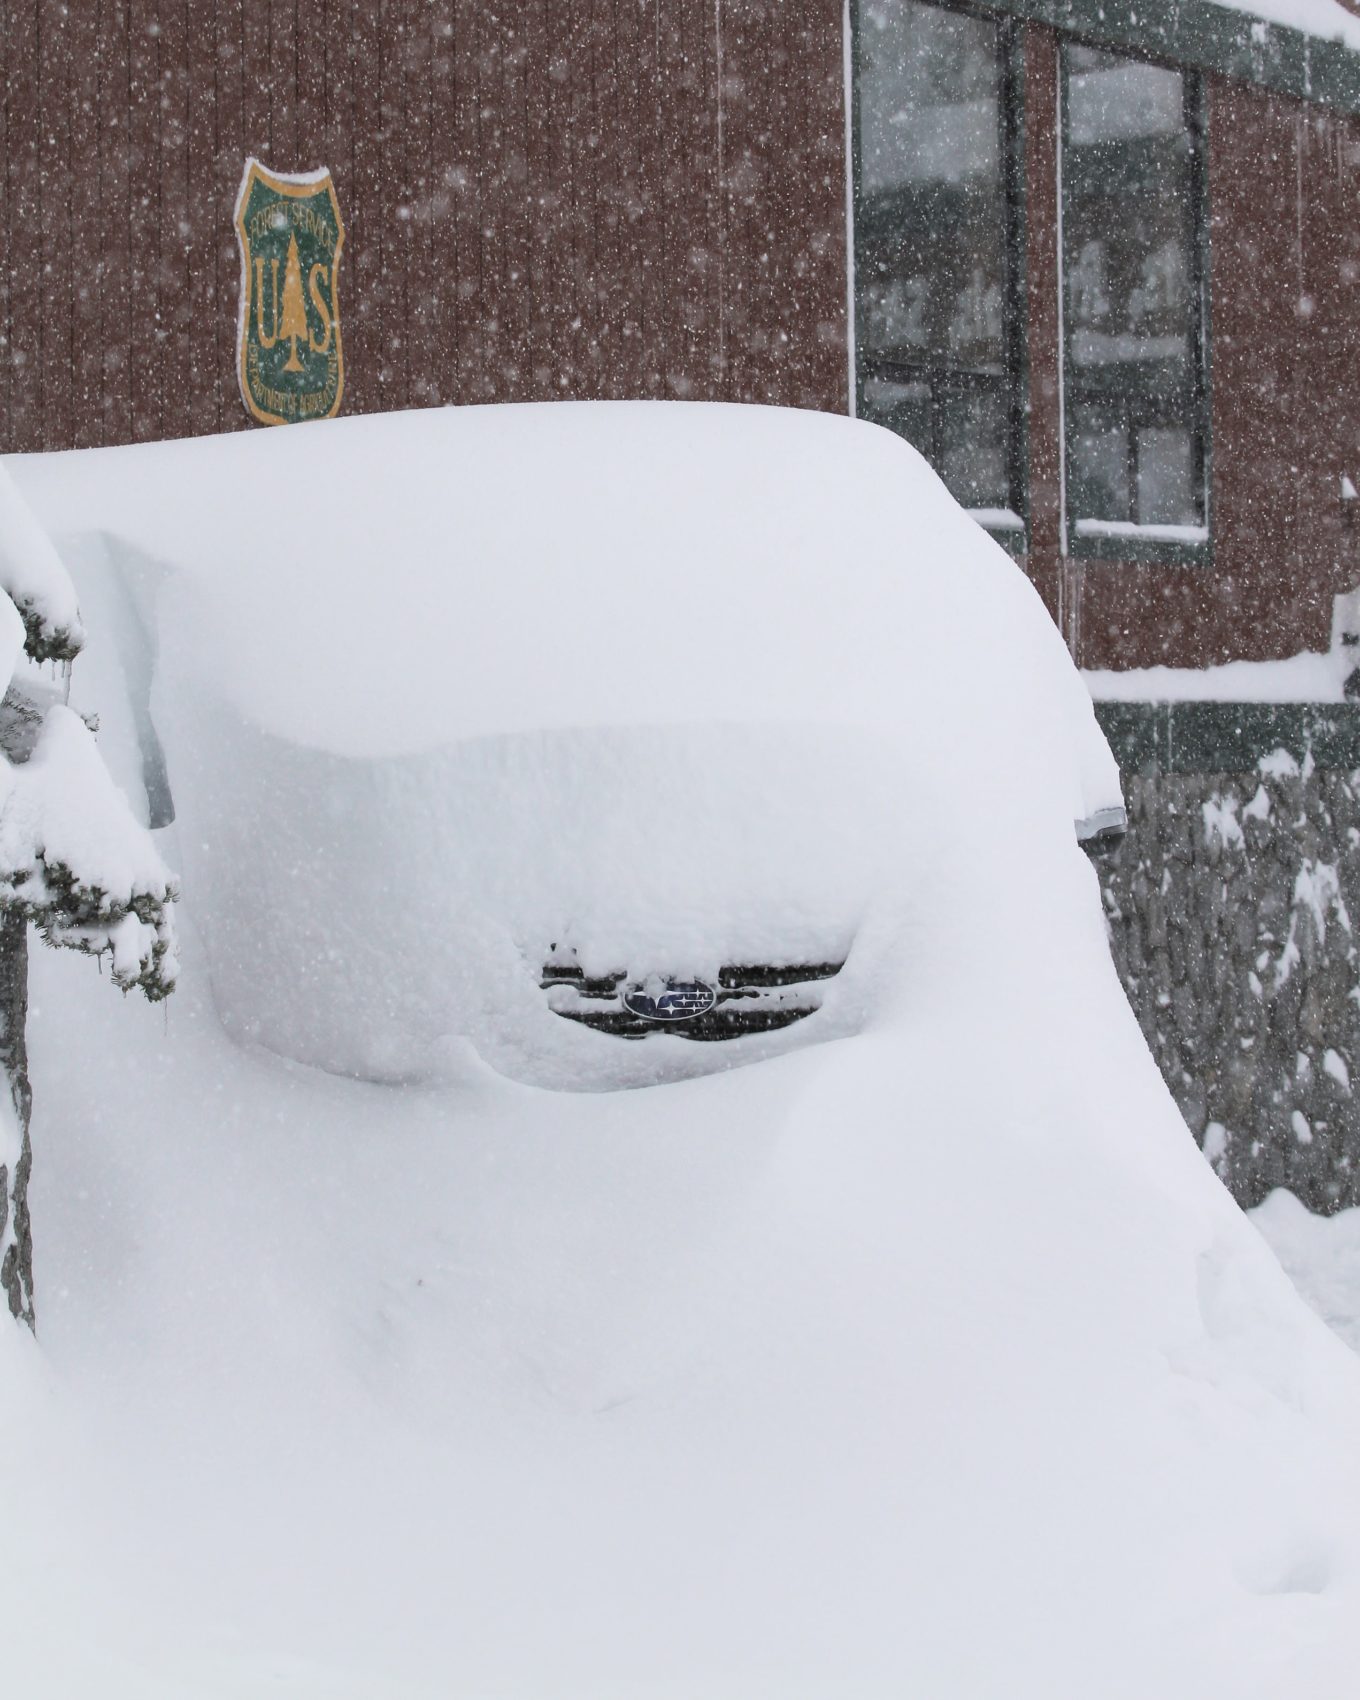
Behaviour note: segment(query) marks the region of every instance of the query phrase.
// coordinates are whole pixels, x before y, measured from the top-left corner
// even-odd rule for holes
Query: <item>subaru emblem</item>
[[[651,1021],[671,1023],[684,1022],[705,1014],[713,1008],[717,1000],[715,990],[703,983],[660,979],[653,975],[646,981],[634,982],[624,989],[621,1000],[625,1009],[636,1017]]]

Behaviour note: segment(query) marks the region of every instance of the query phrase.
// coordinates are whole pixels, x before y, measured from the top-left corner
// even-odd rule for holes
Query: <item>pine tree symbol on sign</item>
[[[278,334],[281,339],[291,341],[290,356],[283,369],[288,372],[302,372],[303,368],[297,352],[298,340],[306,341],[308,337],[307,317],[303,295],[299,254],[296,234],[291,234],[289,242],[282,301],[282,321]]]

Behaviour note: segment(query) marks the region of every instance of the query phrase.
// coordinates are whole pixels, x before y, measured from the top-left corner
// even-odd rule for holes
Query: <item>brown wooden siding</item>
[[[234,347],[239,266],[231,215],[247,154],[282,172],[330,167],[348,230],[340,283],[348,412],[454,402],[609,396],[717,397],[843,410],[847,406],[841,0],[516,0],[501,7],[468,0],[0,0],[0,451],[55,449],[243,428],[248,422],[236,388]]]
[[[450,403],[571,397],[712,397],[843,410],[848,403],[841,0],[517,0],[502,7],[466,0],[0,0],[0,451],[88,446],[246,427],[234,369],[239,263],[231,214],[247,154],[282,172],[329,166],[348,229],[340,283],[349,412]],[[1068,560],[1060,550],[1055,35],[1032,25],[1025,30],[1030,574],[1084,665],[1196,664],[1326,647],[1333,594],[1360,581],[1360,540],[1340,499],[1341,475],[1360,475],[1360,121],[1215,78],[1209,86],[1213,562],[1185,566]]]

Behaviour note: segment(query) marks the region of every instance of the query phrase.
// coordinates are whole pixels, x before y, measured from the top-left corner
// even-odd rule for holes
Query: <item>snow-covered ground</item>
[[[739,410],[557,410],[525,428],[569,431],[561,499],[644,562],[668,484],[636,485],[616,528],[606,498],[619,455],[672,468],[663,557],[695,568],[638,638],[650,602],[580,640],[610,672],[543,681],[545,618],[489,630],[460,515],[489,471],[457,453],[477,410],[14,465],[15,476],[73,556],[92,642],[76,673],[78,707],[100,699],[106,759],[144,806],[160,760],[138,728],[153,711],[180,815],[160,846],[184,877],[180,989],[159,1009],[117,997],[79,960],[40,952],[32,992],[38,1338],[0,1329],[0,1667],[15,1692],[46,1700],[332,1700],[637,1700],[946,1696],[951,1700],[1276,1700],[1349,1691],[1360,1597],[1360,1362],[1308,1309],[1193,1147],[1121,995],[1072,817],[1101,781],[1079,682],[1019,570],[958,511],[906,445],[870,427]],[[789,735],[790,761],[844,737],[841,805],[872,824],[877,849],[837,891],[853,924],[854,1016],[777,1048],[718,1046],[696,1078],[660,1059],[653,1088],[588,1091],[602,1036],[565,1092],[455,1019],[391,1071],[315,1067],[287,1003],[335,1006],[357,915],[397,914],[348,983],[381,1023],[420,944],[399,910],[413,902],[426,930],[458,839],[441,829],[394,879],[355,798],[405,799],[410,824],[460,746],[452,700],[507,786],[522,773],[532,693],[553,734],[652,728],[679,738],[687,775],[712,731]],[[339,501],[329,580],[312,564],[295,672],[246,547],[265,539],[284,578],[306,491]],[[474,928],[455,904],[446,920],[488,963],[559,882],[554,815],[515,842],[524,882],[496,882]],[[693,930],[637,910],[619,936],[677,950],[752,894],[719,833]],[[738,560],[707,561],[699,474],[749,502]],[[738,781],[783,824],[787,774],[749,761],[688,797],[715,821]],[[157,659],[120,625],[109,557],[140,560]],[[618,822],[642,766],[610,759],[575,769],[592,807]],[[573,571],[590,553],[552,504],[502,504],[503,525],[554,535]],[[324,775],[429,758],[406,790],[342,789],[324,812]],[[427,667],[453,647],[495,700],[417,670],[405,698],[389,631]],[[773,891],[816,871],[772,834],[749,844]],[[711,684],[742,653],[752,665],[727,696],[673,690],[682,659]],[[502,440],[536,492],[548,485],[510,420]],[[858,546],[908,513],[886,566]],[[270,952],[251,904],[272,905],[285,943]],[[589,913],[624,874],[606,854]],[[411,584],[439,590],[404,626]],[[465,830],[507,819],[481,802]],[[569,820],[573,864],[591,849]]]
[[[231,1046],[206,1003],[202,958],[189,929],[183,986],[169,1015],[119,1000],[67,958],[41,957],[35,985],[41,1352],[16,1334],[0,1338],[19,1549],[0,1606],[19,1692],[56,1697],[564,1695],[885,1695],[916,1687],[961,1696],[1302,1696],[1345,1689],[1354,1616],[1353,1363],[1303,1310],[1143,1087],[1124,1111],[1080,1112],[1101,1074],[1141,1072],[1130,1036],[1036,1100],[1037,1073],[993,1031],[978,1037],[1010,1088],[946,1078],[952,1025],[919,1010],[914,1026],[643,1094],[539,1094],[472,1068],[461,1085],[420,1092],[350,1083]],[[70,1066],[71,1024],[97,1067]]]
[[[1328,1218],[1311,1214],[1291,1193],[1278,1189],[1250,1215],[1306,1301],[1343,1340],[1360,1353],[1360,1208],[1348,1209]]]

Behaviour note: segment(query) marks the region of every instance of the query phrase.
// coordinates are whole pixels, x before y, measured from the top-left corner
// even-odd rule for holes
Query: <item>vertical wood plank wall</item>
[[[348,412],[456,402],[626,396],[721,398],[843,410],[847,406],[841,0],[320,0],[0,0],[0,452],[67,448],[245,428],[233,361],[239,266],[231,215],[244,161],[252,153],[280,172],[330,167],[347,225],[340,284]]]
[[[348,412],[479,401],[626,396],[715,398],[845,410],[847,397],[842,0],[294,0],[0,0],[0,452],[81,447],[246,428],[234,372],[239,263],[231,215],[246,156],[283,171],[330,167],[348,230],[340,280]],[[1026,227],[1028,264],[1030,575],[1085,666],[1194,665],[1327,647],[1333,594],[1360,583],[1360,504],[1340,501],[1342,475],[1360,481],[1360,121],[1218,78],[1209,78],[1213,452],[1211,565],[1074,562],[1061,553],[1057,298],[1056,36],[1033,24],[1025,32]]]

